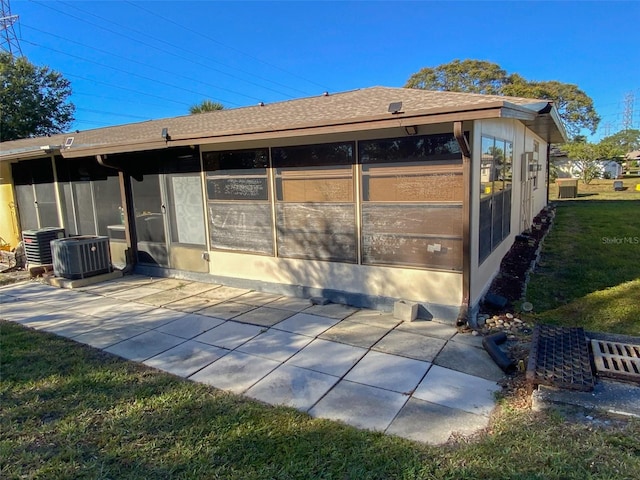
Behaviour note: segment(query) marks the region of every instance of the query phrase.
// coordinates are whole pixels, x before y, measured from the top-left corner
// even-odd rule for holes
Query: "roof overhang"
[[[31,147],[9,152],[0,152],[0,161],[19,161],[33,159],[50,157],[52,155],[60,154],[60,146],[48,145],[43,145],[41,146]]]
[[[568,142],[568,136],[562,121],[559,116],[557,109],[553,106],[548,113],[537,115],[533,121],[524,121],[523,123],[546,141],[553,144],[560,144]]]
[[[386,129],[417,125],[427,125],[494,118],[510,118],[519,120],[543,139],[551,143],[565,143],[566,134],[555,108],[550,102],[540,102],[523,105],[519,105],[503,100],[497,100],[470,105],[438,107],[399,113],[388,113],[364,117],[355,117],[339,121],[318,123],[278,124],[264,124],[259,129],[255,127],[222,131],[182,134],[178,131],[172,132],[170,139],[155,139],[145,138],[134,141],[110,143],[108,137],[98,144],[88,144],[76,143],[70,148],[61,148],[55,152],[65,158],[76,158],[100,155],[165,149],[172,146],[197,145],[271,140],[285,138],[326,135]],[[12,161],[45,157],[51,154],[44,150],[42,146],[32,146],[13,151],[0,152],[0,161]]]
[[[173,133],[169,141],[139,142],[131,142],[115,144],[87,145],[79,145],[61,152],[64,158],[74,158],[102,154],[121,153],[166,148],[170,146],[196,145],[251,141],[308,136],[323,135],[393,128],[411,125],[424,125],[500,117],[500,111],[505,102],[489,102],[468,108],[454,110],[450,108],[435,108],[396,114],[389,114],[356,118],[345,121],[325,124],[302,123],[284,127],[265,125],[264,129],[240,129],[218,132],[213,135],[205,133],[198,135],[184,135]]]

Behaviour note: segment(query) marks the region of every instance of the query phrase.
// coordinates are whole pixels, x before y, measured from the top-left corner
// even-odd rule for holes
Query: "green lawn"
[[[640,192],[637,188],[640,183],[640,177],[632,177],[628,176],[621,179],[623,183],[623,190],[619,191],[615,191],[613,187],[614,180],[610,179],[609,180],[601,179],[594,180],[587,185],[583,184],[580,180],[578,183],[578,200],[640,200]],[[571,199],[558,199],[559,189],[557,183],[551,183],[549,190],[549,199],[553,201],[566,202],[575,201]]]
[[[554,226],[545,240],[540,265],[532,276],[527,291],[527,300],[532,302],[539,321],[567,325],[582,326],[589,330],[640,335],[640,200],[577,201],[558,201]]]
[[[0,478],[85,479],[432,479],[636,479],[640,470],[640,421],[616,422],[599,417],[587,422],[568,421],[557,413],[536,413],[521,407],[523,395],[502,398],[488,430],[474,439],[433,447],[313,418],[291,409],[276,408],[174,377],[61,338],[0,320]],[[582,325],[588,329],[640,334],[640,246],[632,239],[640,237],[640,201],[627,196],[625,201],[559,201],[555,224],[545,243],[542,263],[528,287],[528,300],[533,301],[538,321]],[[599,197],[608,198],[605,184]]]
[[[512,407],[511,400],[503,399],[489,431],[475,439],[439,447],[428,446],[377,433],[362,431],[329,421],[314,419],[291,409],[271,407],[147,368],[53,335],[26,329],[16,324],[0,321],[0,361],[2,377],[0,385],[0,478],[85,479],[167,479],[171,478],[238,479],[497,479],[634,479],[640,469],[640,420],[621,425],[566,423],[557,415],[550,416]]]

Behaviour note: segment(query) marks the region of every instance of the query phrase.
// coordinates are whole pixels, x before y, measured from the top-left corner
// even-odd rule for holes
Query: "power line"
[[[102,81],[75,74],[60,71],[65,77],[69,77],[76,78],[94,83],[124,90],[140,95],[144,95],[150,97],[185,106],[190,106],[190,103],[183,102],[149,93],[123,86],[114,84],[107,82]]]
[[[196,30],[194,30],[172,20],[162,16],[155,12],[129,1],[124,2],[157,17],[167,22],[177,26],[185,30],[200,36],[208,40],[259,62],[265,65],[283,72],[309,83],[317,86],[325,90],[329,90],[326,86],[306,78],[277,66],[236,48],[225,44]]]
[[[241,106],[234,102],[210,96],[210,95],[166,82],[119,68],[108,65],[76,55],[29,41],[23,40],[25,43],[48,50],[80,60],[117,71],[132,76],[157,83],[163,85],[207,98],[208,97],[221,102],[237,106]]]
[[[75,119],[73,123],[74,124],[79,124],[77,123],[85,124],[89,124],[94,125],[100,127],[105,127],[114,126],[114,123],[96,121],[92,120],[87,120]]]
[[[61,14],[65,15],[108,32],[122,37],[160,52],[164,55],[170,55],[178,58],[217,72],[230,77],[258,87],[290,98],[294,98],[293,96],[260,84],[242,78],[221,70],[216,69],[206,64],[185,57],[158,47],[158,46],[108,28],[101,24],[94,23],[84,18],[79,17],[70,13],[40,2],[36,0],[31,0],[32,2]],[[81,9],[74,5],[67,5],[73,8],[102,20],[114,23],[113,21],[105,19],[85,10]],[[160,41],[184,52],[193,53],[175,46],[165,41],[143,34],[145,36],[152,39],[156,42]],[[257,78],[261,78],[256,75],[244,72]],[[122,27],[130,30],[137,31],[126,27]],[[285,88],[294,89],[283,85]],[[58,3],[66,4],[63,1]]]
[[[90,97],[95,99],[99,99],[112,101],[117,102],[130,102],[130,100],[123,98],[116,97],[103,95],[98,95],[94,93],[80,92],[74,89],[72,94],[75,96],[83,96]],[[136,99],[136,104],[140,105],[144,105],[156,107],[165,107],[167,106],[159,103],[157,103],[140,101],[139,99]],[[183,105],[188,105],[190,104],[180,102]]]
[[[197,52],[191,51],[171,43],[162,38],[158,38],[125,25],[120,24],[110,19],[107,19],[89,11],[80,8],[76,5],[71,5],[64,2],[58,2],[99,19],[144,36],[151,39],[155,42],[159,42],[170,47],[182,52],[191,54],[208,61],[222,66],[268,83],[294,91],[304,95],[311,95],[310,93],[275,81],[255,74],[255,72],[248,72],[239,68],[231,66],[225,63],[212,58],[203,56],[202,52]],[[171,53],[172,55],[195,64],[244,82],[285,96],[289,98],[296,98],[284,92],[279,91],[215,68],[203,63]],[[151,46],[164,53],[168,53],[164,50],[153,45],[145,44]],[[123,34],[106,29],[104,30],[124,36]],[[73,16],[82,21],[86,20]],[[133,7],[141,8],[134,4]],[[126,36],[124,38],[133,38]]]
[[[28,25],[22,25],[28,28],[65,41],[81,46],[81,47],[90,49],[136,64],[153,69],[154,71],[167,73],[175,77],[183,78],[191,82],[199,83],[213,88],[226,91],[233,94],[243,96],[257,101],[261,101],[260,98],[249,95],[212,84],[183,75],[135,60],[129,58],[112,52],[88,45],[48,32],[39,29]]]
[[[91,113],[95,113],[103,115],[107,115],[133,119],[138,120],[151,120],[147,117],[142,116],[123,113],[112,112],[92,109],[81,107],[76,107],[76,110]]]

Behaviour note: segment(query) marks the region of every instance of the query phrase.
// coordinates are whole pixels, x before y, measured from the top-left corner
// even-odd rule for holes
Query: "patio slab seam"
[[[214,365],[224,359],[219,365],[232,369],[215,373],[216,378],[226,375],[215,387],[253,398],[268,396],[272,389],[297,378],[299,389],[280,395],[279,400],[312,415],[342,421],[357,427],[376,430],[428,442],[423,432],[414,427],[412,419],[439,417],[440,438],[446,435],[450,424],[465,430],[464,421],[471,422],[474,426],[486,421],[495,401],[489,394],[498,389],[491,379],[457,370],[444,358],[436,361],[451,343],[449,356],[462,347],[473,349],[472,356],[481,354],[478,348],[465,342],[453,342],[455,333],[447,338],[446,327],[434,328],[434,335],[429,335],[429,324],[412,325],[397,321],[387,314],[341,306],[305,306],[304,301],[242,290],[218,285],[198,293],[185,292],[185,296],[176,300],[176,287],[160,289],[142,279],[132,279],[126,287],[116,288],[114,280],[104,295],[94,289],[75,292],[43,291],[40,286],[25,285],[15,291],[0,288],[0,294],[17,298],[19,303],[45,305],[61,300],[70,301],[69,314],[96,318],[97,326],[86,331],[87,322],[75,336],[72,323],[52,320],[40,326],[42,330],[52,329],[71,339],[103,330],[105,335],[119,328],[104,328],[117,322],[146,317],[122,326],[131,328],[133,334],[99,349],[172,373],[156,365],[165,365],[170,351],[185,355],[185,364],[176,363],[174,371],[186,373],[182,378],[206,383],[207,369],[215,371]],[[316,369],[302,355],[298,366],[294,358],[313,345],[313,349],[332,346],[350,354],[345,364],[333,374]],[[413,371],[411,380],[377,377],[375,373],[383,366],[386,357],[402,371]],[[194,317],[192,331],[208,326],[205,321],[200,327],[197,316],[219,323],[188,338],[176,334],[181,320]],[[218,341],[213,331],[224,326],[231,332],[246,330],[248,337],[227,345],[202,341],[209,333],[213,342],[225,343],[224,334]],[[206,298],[213,303],[193,312],[170,308],[170,304],[194,298]],[[104,301],[136,304],[149,310],[137,312],[110,312]],[[163,305],[144,303],[136,294],[152,291],[148,296],[160,298],[163,293],[175,299]],[[141,337],[145,340],[150,356],[135,358],[135,341]],[[407,353],[407,346],[422,350],[432,344],[431,361],[423,354]],[[236,314],[227,318],[204,314],[202,310],[215,309]],[[250,313],[263,309],[265,325],[251,322]],[[374,333],[359,346],[348,341],[366,331]],[[197,282],[174,281],[175,285],[199,292]],[[374,416],[360,405],[358,401],[373,402]],[[475,386],[484,391],[476,398],[469,398],[469,390]],[[273,340],[281,339],[278,354],[270,354]],[[290,313],[279,320],[278,314],[268,319],[271,309]],[[38,306],[28,318],[47,316]],[[85,303],[93,306],[94,315],[84,313]],[[220,288],[219,295],[238,294],[216,300],[214,292]],[[240,376],[236,385],[232,374],[235,367]],[[350,406],[342,408],[337,401],[349,401]],[[196,370],[185,370],[190,359]],[[307,324],[304,320],[317,321],[316,325]],[[132,341],[131,348],[119,348]],[[326,332],[341,325],[333,334]],[[9,319],[16,318],[9,308]]]

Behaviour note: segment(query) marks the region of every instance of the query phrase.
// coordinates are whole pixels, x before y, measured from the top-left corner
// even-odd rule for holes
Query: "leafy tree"
[[[573,168],[577,173],[584,184],[589,184],[593,179],[598,178],[601,172],[601,161],[613,159],[620,155],[620,149],[608,143],[601,142],[597,144],[580,141],[574,141],[563,145],[561,150],[565,152],[570,160]]]
[[[508,81],[508,73],[498,65],[487,61],[472,60],[468,59],[463,61],[457,60],[432,68],[427,66],[411,76],[404,87],[409,88],[487,94],[500,95],[503,87]]]
[[[576,135],[584,128],[595,134],[600,119],[595,110],[592,99],[575,85],[554,81],[528,81],[517,73],[509,74],[498,65],[492,62],[466,59],[462,61],[457,60],[434,67],[426,67],[411,76],[404,87],[434,90],[475,93],[543,99],[553,101],[571,138]]]
[[[63,132],[69,129],[74,118],[75,106],[67,100],[71,94],[70,82],[59,73],[52,70],[48,67],[40,67],[31,63],[24,57],[16,58],[9,54],[2,52],[0,56],[0,140],[5,141],[36,136],[43,136]]]
[[[624,153],[628,153],[634,150],[640,150],[640,130],[634,129],[627,129],[606,137],[601,140],[602,143],[608,143],[621,149]]]
[[[512,81],[503,88],[503,95],[543,99],[553,101],[560,116],[563,120],[568,134],[571,138],[577,136],[581,129],[587,129],[593,134],[597,129],[600,119],[595,110],[592,99],[583,91],[575,85],[563,83],[556,81],[542,81],[544,82],[518,80]]]
[[[189,108],[190,114],[195,114],[214,111],[220,110],[224,109],[224,105],[220,103],[209,100],[205,100],[198,104],[194,105]]]

